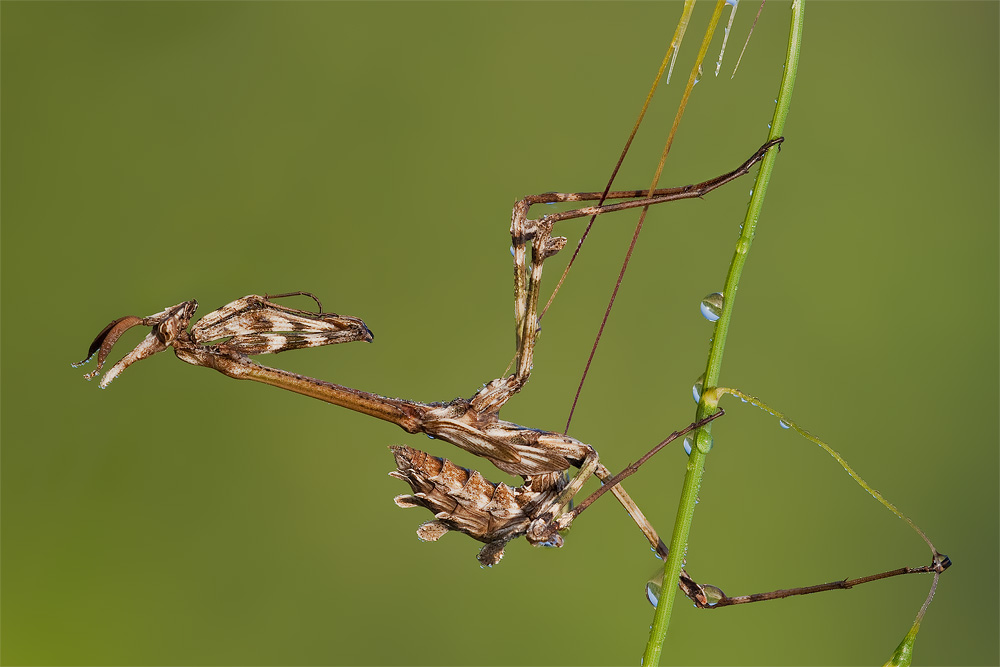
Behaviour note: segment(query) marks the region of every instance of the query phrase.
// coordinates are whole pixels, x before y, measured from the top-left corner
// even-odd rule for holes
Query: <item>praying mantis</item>
[[[271,353],[295,349],[297,340],[304,347],[356,340],[366,340],[364,330],[344,325],[341,331],[351,332],[342,340],[334,340],[321,325],[309,324],[307,320],[319,320],[338,329],[342,323],[334,324],[333,318],[320,307],[318,312],[300,311],[296,313],[275,304],[265,297],[255,300],[247,297],[229,305],[240,304],[224,316],[215,310],[208,317],[210,322],[198,321],[188,333],[196,339],[192,342],[183,335],[193,318],[192,302],[185,302],[179,306],[146,318],[138,324],[153,327],[157,333],[151,333],[155,340],[134,355],[129,364],[170,347],[185,361],[214,368],[228,375],[227,371],[239,373],[243,363],[240,355]],[[535,503],[529,510],[503,526],[507,533],[474,528],[472,519],[481,520],[485,507],[475,506],[471,517],[461,517],[452,509],[446,518],[424,524],[420,534],[425,539],[437,539],[447,529],[485,538],[486,546],[480,552],[480,562],[488,565],[498,563],[508,539],[523,535],[537,545],[555,546],[562,542],[560,535],[578,514],[570,508],[569,501],[589,474],[611,479],[609,471],[590,450],[576,449],[577,444],[554,437],[547,444],[557,450],[561,447],[574,450],[569,456],[560,453],[568,464],[567,468],[580,464],[580,472],[571,482],[558,476],[555,471],[536,467],[522,469],[532,478],[521,487],[508,487],[513,495],[520,493],[528,497],[528,502],[519,509]],[[522,253],[521,266],[524,290],[517,300],[524,312],[518,315],[518,350],[514,376],[513,382],[499,377],[467,401],[477,412],[498,413],[501,406],[521,389],[531,370],[532,339],[538,331],[526,314],[532,307],[530,297],[535,261],[529,262],[523,257],[528,243],[538,246],[541,261],[560,250],[554,245],[548,246],[543,235],[531,237],[532,231],[526,231],[522,237],[515,236],[515,265],[518,265],[518,252]],[[438,514],[446,511],[438,505],[456,502],[460,492],[471,486],[486,493],[507,493],[497,484],[491,491],[471,473],[465,473],[447,466],[445,460],[428,457],[415,449],[393,449],[397,462],[396,476],[413,486],[413,496],[401,496],[397,504],[407,505],[422,504],[413,499],[423,493],[428,505]],[[436,415],[432,415],[429,423],[425,415],[420,415],[419,425],[405,421],[410,415],[397,416],[400,421],[415,429],[443,440],[461,440],[471,452],[478,443],[459,434],[451,424],[443,430],[437,430]],[[288,388],[301,385],[301,393],[318,392],[318,384],[280,374],[275,375],[250,367],[247,378]],[[383,397],[371,398],[357,394],[343,395],[342,400],[355,402],[381,418],[381,414],[389,415],[395,406],[387,405]],[[120,333],[129,325],[119,322],[106,332],[95,351],[106,352]],[[226,329],[218,327],[212,320],[213,315],[220,321],[235,313],[247,316],[240,328]],[[487,459],[509,467],[513,464],[506,460],[498,447]],[[289,325],[278,322],[283,317],[290,323],[296,316],[304,321],[304,329],[284,329]],[[459,478],[466,474],[455,489],[441,481],[442,474],[435,466],[447,477]],[[692,596],[697,606],[700,601],[698,588],[690,587],[685,592]],[[532,454],[546,449],[541,440],[531,443]],[[212,348],[216,335],[223,333],[230,338]],[[618,495],[625,495],[617,484],[607,484]],[[444,406],[423,404],[432,411]],[[659,547],[654,542],[643,530],[650,544]],[[456,421],[453,415],[447,415],[444,420]],[[291,338],[290,334],[302,334],[299,339]],[[261,340],[253,340],[252,335],[259,336]],[[250,312],[245,309],[256,303]],[[681,579],[682,590],[687,584]],[[510,512],[509,506],[500,510]],[[121,366],[114,375],[125,369]],[[313,325],[318,330],[307,330]],[[467,409],[462,418],[469,414]],[[610,212],[610,208],[600,212]],[[482,399],[473,405],[477,398]]]
[[[564,434],[522,426],[499,418],[500,409],[525,386],[532,372],[538,331],[538,305],[544,262],[565,248],[566,238],[552,235],[556,222],[703,196],[742,176],[784,139],[767,141],[737,169],[699,184],[653,190],[547,194],[526,197],[515,204],[510,231],[513,243],[516,327],[516,349],[512,374],[487,382],[472,398],[430,403],[387,397],[259,364],[249,357],[356,341],[372,342],[373,334],[360,318],[324,312],[320,301],[309,292],[243,297],[205,315],[192,325],[198,301],[186,301],[146,317],[126,316],[115,319],[99,332],[81,366],[97,355],[97,368],[87,379],[97,376],[120,337],[132,327],[151,327],[147,337],[104,373],[99,385],[104,389],[129,366],[171,348],[183,362],[216,370],[229,377],[260,382],[317,399],[396,424],[408,433],[421,433],[486,459],[502,472],[523,477],[524,484],[517,487],[490,482],[480,474],[405,445],[391,447],[398,468],[390,475],[409,484],[414,494],[394,498],[399,507],[426,507],[436,518],[421,525],[416,533],[423,541],[435,541],[450,531],[461,532],[485,544],[476,557],[484,567],[499,564],[508,542],[522,536],[534,546],[562,547],[562,533],[601,494],[610,489],[660,557],[668,556],[667,546],[619,482],[638,467],[614,476],[592,446]],[[951,564],[945,555],[928,566],[899,569],[862,578],[730,598],[713,586],[711,595],[682,569],[678,586],[697,607],[713,608],[839,589],[902,574],[942,572]],[[527,215],[533,203],[624,200],[530,219]],[[316,300],[318,313],[281,306],[271,299],[304,294]],[[606,486],[573,509],[572,503],[590,477],[595,475]],[[676,438],[708,422],[710,418],[669,435],[646,458]],[[579,470],[570,478],[566,473],[571,467]]]
[[[564,248],[567,239],[552,235],[554,225],[560,221],[703,196],[745,174],[783,139],[769,140],[735,170],[698,184],[654,190],[545,194],[523,198],[514,207],[510,232],[513,242],[517,345],[513,374],[487,382],[472,398],[432,404],[389,398],[261,365],[248,357],[353,341],[372,342],[373,335],[361,319],[321,311],[316,313],[280,306],[269,299],[291,295],[245,296],[204,316],[188,330],[198,305],[193,299],[145,317],[125,316],[112,321],[96,336],[80,366],[97,355],[97,368],[87,378],[96,377],[121,335],[135,326],[152,327],[146,338],[106,372],[99,384],[105,388],[132,364],[171,348],[183,362],[216,370],[232,378],[257,381],[335,404],[396,424],[409,433],[422,433],[489,460],[501,471],[524,478],[524,485],[516,488],[488,482],[480,475],[403,445],[391,448],[398,464],[393,476],[408,483],[415,494],[396,496],[400,507],[423,506],[434,512],[436,519],[420,525],[418,537],[433,542],[452,529],[486,543],[477,558],[484,567],[499,564],[508,542],[523,535],[533,545],[559,547],[564,543],[561,535],[589,503],[570,510],[570,504],[593,474],[603,481],[633,519],[654,550],[665,557],[668,550],[650,523],[600,460],[596,449],[567,435],[517,425],[499,418],[500,409],[525,386],[531,373],[538,330],[538,303],[544,262]],[[590,201],[604,199],[624,201],[528,219],[528,211],[536,203]],[[712,606],[701,586],[684,573],[680,577],[681,590],[700,607]],[[580,469],[570,480],[565,473],[571,466]],[[674,433],[664,444],[689,431]]]

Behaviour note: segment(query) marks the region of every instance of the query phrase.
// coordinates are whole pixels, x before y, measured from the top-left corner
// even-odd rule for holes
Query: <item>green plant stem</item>
[[[711,423],[700,430],[688,462],[668,557],[665,564],[664,585],[651,628],[650,637],[643,659],[643,665],[658,665],[677,589],[668,583],[677,581],[686,555],[687,545],[704,469],[705,459],[711,443]],[[778,152],[772,148],[762,162],[725,285],[722,315],[717,322],[707,364],[702,398],[697,409],[696,420],[714,412],[717,406],[709,389],[717,385],[720,374],[724,348],[739,282],[754,235],[769,180]],[[769,136],[773,139],[782,135],[790,104],[801,46],[803,23],[803,0],[795,0],[792,5],[790,32],[783,74]]]

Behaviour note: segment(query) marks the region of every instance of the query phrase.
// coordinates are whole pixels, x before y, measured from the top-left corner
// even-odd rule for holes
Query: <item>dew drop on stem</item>
[[[703,390],[705,378],[705,374],[702,373],[695,382],[692,388],[692,392],[694,400],[697,404],[700,400],[701,394]]]
[[[700,303],[700,309],[701,313],[708,321],[713,322],[717,321],[721,316],[724,304],[724,295],[720,292],[715,292],[704,297]]]
[[[656,608],[662,592],[662,587],[664,572],[662,567],[656,570],[646,583],[645,589],[647,599],[654,608]]]

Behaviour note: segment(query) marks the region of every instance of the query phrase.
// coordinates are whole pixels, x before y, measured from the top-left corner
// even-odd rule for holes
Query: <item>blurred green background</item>
[[[579,520],[560,551],[513,543],[500,567],[479,569],[476,543],[457,534],[420,544],[413,531],[429,514],[395,508],[389,444],[407,443],[504,476],[444,445],[321,403],[184,365],[166,353],[131,369],[103,392],[70,367],[108,320],[198,298],[202,314],[245,294],[310,289],[332,310],[365,318],[376,344],[309,350],[260,361],[379,393],[428,401],[468,396],[503,371],[513,352],[508,224],[511,204],[526,193],[601,189],[675,28],[678,3],[3,3],[2,12],[2,661],[6,664],[636,664],[652,617],[642,585],[658,564],[619,507],[603,500]],[[805,44],[786,136],[739,296],[722,381],[763,397],[831,444],[953,558],[916,644],[918,665],[998,663],[998,86],[997,3],[822,3],[807,6]],[[757,410],[729,400],[709,464],[687,560],[693,576],[735,594],[810,584],[930,561],[922,541],[854,484],[831,459]],[[697,314],[700,297],[721,288],[751,183],[747,180],[699,200],[652,211],[571,430],[597,447],[609,468],[620,468],[695,414],[689,387],[703,369],[711,327]],[[881,664],[909,628],[931,579],[903,577],[852,590],[707,613],[679,604],[664,659],[675,664]],[[699,181],[735,167],[765,139],[782,66],[789,17],[786,3],[767,4],[735,80],[728,78],[756,8],[740,8],[721,75],[698,85],[663,178],[666,185]],[[503,416],[539,428],[560,429],[636,216],[625,214],[602,221],[545,323],[531,382]],[[646,187],[712,4],[699,4],[672,82],[657,99],[618,184]],[[661,532],[669,534],[686,458],[674,446],[626,485]],[[575,239],[583,225],[569,222],[560,231]]]

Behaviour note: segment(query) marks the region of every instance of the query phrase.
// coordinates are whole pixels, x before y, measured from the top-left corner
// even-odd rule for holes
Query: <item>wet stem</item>
[[[650,635],[643,658],[642,665],[658,665],[672,610],[678,588],[668,583],[677,581],[682,567],[707,454],[711,447],[711,423],[700,430],[688,461],[674,529],[669,546],[670,550],[664,569],[664,584],[651,628]],[[763,160],[756,179],[753,192],[725,283],[724,300],[721,316],[717,322],[707,363],[704,385],[695,420],[699,420],[716,411],[716,393],[708,390],[717,386],[720,375],[723,354],[739,281],[751,246],[778,150],[772,148]],[[803,30],[803,0],[793,0],[790,29],[784,69],[770,131],[769,140],[782,136],[796,76]]]

